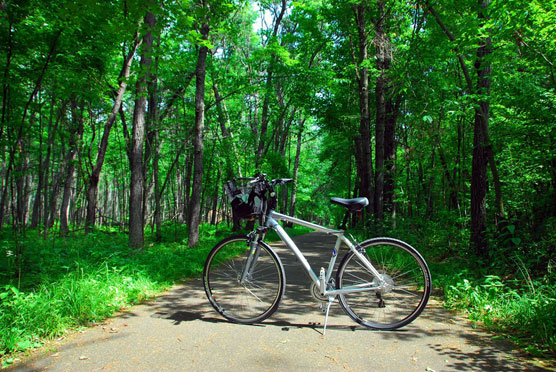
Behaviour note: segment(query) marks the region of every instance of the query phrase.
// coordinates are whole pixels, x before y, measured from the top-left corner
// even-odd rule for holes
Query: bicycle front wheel
[[[400,328],[408,324],[418,317],[427,304],[431,290],[431,279],[430,272],[426,263],[422,257],[413,247],[399,240],[387,238],[375,238],[361,243],[359,249],[382,276],[384,284],[380,285],[379,280],[373,276],[369,270],[353,252],[349,252],[342,261],[338,269],[337,278],[337,288],[348,291],[339,295],[339,300],[341,305],[347,314],[358,323],[372,329],[389,330]],[[348,290],[354,288],[354,293]]]
[[[249,242],[247,236],[233,236],[218,243],[209,254],[204,267],[203,282],[206,294],[211,305],[223,316],[230,321],[246,324],[250,324],[262,321],[275,312],[278,307],[285,288],[285,274],[283,266],[278,256],[266,243],[260,241],[254,261],[243,283],[241,279],[244,267],[250,254]]]

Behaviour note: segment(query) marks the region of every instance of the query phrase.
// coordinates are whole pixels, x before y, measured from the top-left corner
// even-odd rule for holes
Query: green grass
[[[169,286],[186,278],[197,276],[202,273],[205,259],[216,242],[232,234],[229,229],[222,227],[201,226],[201,244],[194,248],[187,248],[187,229],[181,226],[171,225],[165,227],[161,242],[155,242],[153,237],[147,234],[145,248],[141,253],[128,248],[128,238],[126,234],[110,231],[98,231],[86,235],[78,233],[65,237],[51,237],[45,239],[36,231],[27,231],[23,236],[7,229],[0,231],[0,354],[3,365],[9,364],[13,353],[39,346],[46,340],[61,336],[73,329],[100,321],[129,306],[154,297]],[[287,229],[292,236],[307,233],[307,229]],[[266,240],[270,241],[277,238],[269,234]],[[15,254],[21,252],[17,260]]]
[[[493,255],[490,263],[485,263],[469,251],[467,231],[458,226],[459,221],[442,220],[437,222],[414,220],[406,222],[398,220],[396,228],[385,234],[407,241],[421,252],[427,261],[431,270],[435,293],[442,294],[445,307],[458,310],[476,324],[512,341],[532,355],[555,358],[556,352],[556,272],[551,266],[551,259],[536,252],[550,252],[556,241],[556,233],[544,241],[538,242],[522,239],[521,246],[515,247],[515,238],[508,239],[503,236],[490,242]]]
[[[70,330],[102,320],[131,305],[153,297],[173,284],[186,278],[200,275],[207,255],[216,242],[232,234],[227,228],[203,226],[201,230],[201,244],[194,248],[187,248],[187,231],[182,225],[165,226],[162,242],[155,242],[153,237],[147,234],[145,250],[141,253],[128,249],[127,235],[117,232],[99,231],[86,235],[79,233],[65,237],[42,238],[37,231],[29,231],[23,236],[6,229],[0,232],[0,356],[5,364],[9,361],[12,353],[39,346],[46,340],[63,335]],[[468,265],[476,259],[466,249],[467,236],[458,229],[450,229],[440,223],[406,224],[399,221],[396,229],[384,234],[405,240],[423,253],[431,269],[435,289],[443,294],[446,307],[456,309],[466,314],[472,321],[509,338],[534,355],[555,355],[556,347],[556,276],[553,270],[533,274],[526,263],[516,257],[504,266]],[[308,232],[308,229],[298,228],[287,232],[293,236]],[[274,233],[269,233],[266,240],[278,240]],[[368,237],[374,235],[366,231],[355,234]],[[19,248],[22,252],[19,261],[14,260]]]
[[[445,288],[446,307],[460,310],[468,314],[470,320],[480,323],[488,329],[505,335],[531,354],[538,356],[547,356],[556,354],[556,288],[553,281],[543,280],[532,282],[524,287],[525,280],[504,280],[498,275],[488,275],[480,279],[471,280],[463,278]]]

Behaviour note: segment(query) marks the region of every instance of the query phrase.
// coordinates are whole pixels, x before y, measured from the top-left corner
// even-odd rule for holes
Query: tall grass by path
[[[187,230],[178,226],[167,226],[161,242],[155,242],[153,238],[147,235],[145,250],[137,253],[129,248],[126,234],[114,232],[99,231],[85,235],[80,233],[63,237],[42,238],[37,231],[29,231],[23,236],[6,229],[0,232],[0,357],[4,366],[13,360],[12,353],[39,346],[46,340],[62,336],[70,330],[100,321],[129,306],[152,298],[178,281],[201,274],[206,257],[216,242],[231,234],[229,230],[221,227],[217,229],[208,225],[201,227],[201,243],[195,248],[187,248]],[[307,232],[307,230],[298,229],[290,232],[294,235]],[[20,255],[16,258],[16,253],[19,249]]]
[[[544,257],[535,252],[551,252],[546,246],[556,247],[556,229],[547,229],[551,231],[542,242],[534,242],[526,237],[517,240],[515,232],[510,229],[506,235],[502,234],[496,237],[492,237],[490,242],[492,255],[491,263],[484,263],[471,252],[468,243],[468,229],[461,229],[461,221],[441,220],[434,222],[414,219],[410,221],[398,220],[396,228],[389,231],[388,234],[406,241],[415,247],[423,254],[431,269],[433,285],[437,293],[442,293],[445,308],[458,310],[477,325],[512,341],[525,351],[533,355],[552,359],[556,358],[556,271],[553,257]]]
[[[137,252],[128,248],[127,234],[112,232],[99,232],[44,239],[35,231],[28,231],[25,236],[16,235],[10,230],[0,231],[0,356],[4,364],[8,363],[12,353],[38,346],[46,339],[60,336],[72,329],[99,321],[131,305],[153,297],[177,281],[201,274],[206,257],[216,242],[231,234],[227,229],[203,226],[201,230],[201,245],[192,249],[187,248],[187,231],[182,226],[167,226],[161,243],[148,236],[144,252]],[[468,264],[476,259],[467,248],[467,232],[444,222],[406,222],[399,220],[394,230],[380,233],[405,240],[423,253],[432,271],[433,286],[443,294],[445,306],[466,313],[469,319],[514,341],[531,353],[537,355],[556,355],[556,272],[549,267],[544,271],[532,271],[531,267],[538,267],[539,258],[533,255],[518,255],[518,251],[510,250],[503,263],[489,266]],[[369,230],[355,234],[367,237],[378,235]],[[294,235],[308,231],[301,229],[289,233]],[[14,259],[19,248],[21,252],[19,259]],[[555,238],[544,244],[554,244]],[[274,239],[270,233],[267,240]]]

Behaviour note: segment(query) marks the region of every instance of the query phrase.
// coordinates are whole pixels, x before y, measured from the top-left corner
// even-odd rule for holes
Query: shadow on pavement
[[[363,332],[376,335],[383,340],[409,344],[417,341],[446,359],[448,371],[467,371],[471,370],[490,371],[524,371],[524,364],[501,356],[501,352],[512,353],[511,345],[498,341],[494,342],[488,334],[474,330],[454,313],[444,309],[438,301],[432,298],[426,309],[416,321],[402,329],[394,331],[379,331],[366,329],[352,321],[342,310],[337,301],[332,306],[327,331],[356,333]],[[286,292],[278,310],[271,317],[260,324],[250,325],[236,325],[240,327],[280,327],[281,331],[286,332],[298,329],[310,329],[321,335],[325,316],[319,309],[318,303],[310,294],[310,280],[292,253],[282,244],[273,243],[272,247],[276,250],[286,270]],[[155,304],[155,311],[152,316],[170,320],[175,326],[186,322],[199,321],[213,323],[229,323],[213,310],[206,298],[201,280],[197,279],[186,283],[186,285],[178,288]],[[316,272],[322,266],[327,267],[335,238],[321,233],[312,233],[294,239]],[[471,348],[475,351],[464,351],[462,346],[456,343],[452,345],[445,342],[446,337],[461,340],[466,349]],[[535,371],[544,371],[545,369],[528,364],[526,370]],[[338,255],[337,265],[345,254],[345,250]]]

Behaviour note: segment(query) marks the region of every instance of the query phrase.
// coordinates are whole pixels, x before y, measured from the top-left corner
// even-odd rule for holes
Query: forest
[[[234,230],[245,228],[245,222],[234,219],[222,186],[227,180],[261,173],[295,180],[280,192],[279,211],[330,226],[340,225],[343,211],[329,204],[330,197],[366,197],[371,201],[361,217],[352,219],[351,228],[361,236],[391,235],[406,240],[422,252],[432,268],[434,285],[448,307],[462,310],[472,320],[507,337],[533,355],[555,355],[556,344],[556,3],[550,0],[105,0],[0,0],[0,79],[1,83],[0,160],[0,357],[9,365],[11,353],[31,348],[70,329],[102,318],[131,303],[139,302],[176,281],[198,273],[211,245]],[[53,310],[62,301],[66,309]]]

